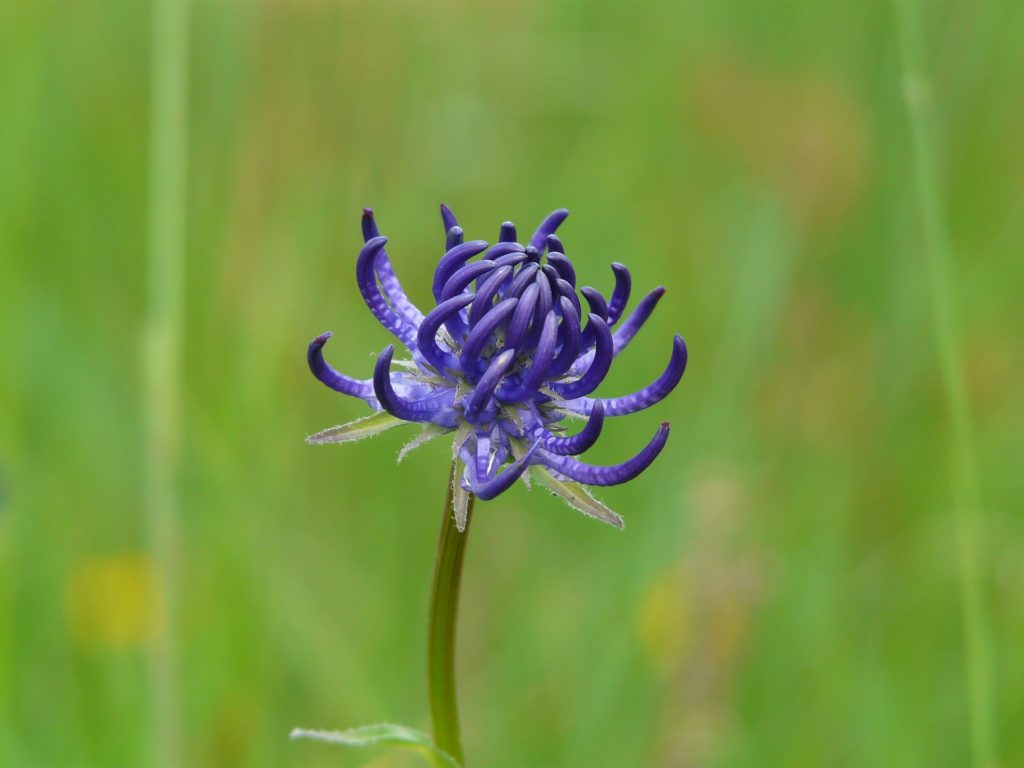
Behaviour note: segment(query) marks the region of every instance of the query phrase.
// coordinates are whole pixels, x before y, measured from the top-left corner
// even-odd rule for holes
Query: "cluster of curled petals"
[[[520,243],[514,224],[503,223],[496,243],[468,240],[449,208],[441,206],[446,246],[435,268],[432,289],[435,305],[426,315],[410,301],[397,278],[371,210],[364,210],[362,221],[364,244],[356,263],[357,286],[369,310],[411,355],[411,359],[395,360],[395,345],[386,346],[377,359],[371,379],[356,379],[335,371],[322,357],[329,333],[314,338],[307,352],[311,372],[329,388],[364,400],[378,415],[314,435],[309,442],[322,443],[357,439],[409,421],[426,426],[411,447],[440,434],[455,433],[454,456],[459,463],[462,490],[485,500],[495,498],[518,479],[533,476],[585,512],[621,526],[621,519],[594,499],[583,485],[605,486],[627,482],[645,470],[664,448],[670,427],[663,422],[646,446],[625,462],[608,466],[593,465],[574,458],[596,443],[607,417],[630,414],[658,403],[676,387],[686,368],[687,350],[682,338],[675,336],[664,371],[645,388],[630,394],[605,399],[593,396],[616,358],[632,341],[665,292],[661,286],[646,294],[627,315],[632,279],[625,265],[611,264],[614,283],[609,297],[589,286],[577,287],[576,271],[555,231],[569,214],[564,208],[548,215],[526,243]],[[566,434],[566,422],[583,420],[578,432]]]

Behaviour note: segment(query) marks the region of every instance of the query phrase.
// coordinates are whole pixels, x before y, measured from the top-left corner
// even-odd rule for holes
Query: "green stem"
[[[428,669],[429,697],[435,745],[453,757],[460,765],[464,765],[457,708],[454,660],[458,602],[463,559],[471,520],[474,498],[470,495],[465,530],[460,533],[456,527],[453,511],[454,491],[457,480],[457,460],[453,460],[450,473],[446,498],[439,537],[431,593],[428,648]]]
[[[965,633],[965,657],[973,762],[975,768],[985,768],[997,764],[993,683],[992,633],[984,598],[981,542],[982,510],[972,418],[964,369],[959,313],[958,279],[939,189],[938,154],[931,88],[928,72],[923,29],[916,0],[897,0],[897,19],[906,103],[911,132],[914,172],[923,228],[924,246],[932,308],[932,320],[949,418],[950,478],[958,555],[961,608]]]

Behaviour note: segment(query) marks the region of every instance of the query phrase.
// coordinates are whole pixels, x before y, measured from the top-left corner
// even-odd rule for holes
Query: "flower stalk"
[[[453,459],[448,481],[446,498],[439,537],[430,599],[428,645],[428,676],[429,696],[434,742],[437,747],[454,758],[460,765],[464,765],[461,743],[456,695],[455,668],[455,637],[462,566],[472,515],[474,496],[469,496],[464,529],[460,532],[457,527],[453,510],[458,481],[457,459]]]

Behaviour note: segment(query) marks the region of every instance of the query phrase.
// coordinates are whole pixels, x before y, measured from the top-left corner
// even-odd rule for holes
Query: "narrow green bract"
[[[461,768],[458,762],[445,752],[439,749],[425,733],[402,725],[385,723],[381,723],[340,731],[309,730],[296,728],[291,733],[291,739],[305,739],[352,747],[367,747],[383,745],[406,747],[420,751],[430,756],[435,764],[447,768]]]

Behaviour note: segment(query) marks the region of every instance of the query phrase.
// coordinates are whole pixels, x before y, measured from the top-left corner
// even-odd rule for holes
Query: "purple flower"
[[[647,445],[621,465],[597,466],[573,458],[596,443],[606,417],[630,414],[660,402],[679,383],[687,363],[687,349],[682,337],[675,335],[667,368],[650,385],[632,394],[610,398],[591,397],[608,372],[613,359],[631,342],[665,292],[656,287],[623,319],[632,286],[628,269],[613,262],[614,287],[608,299],[592,287],[577,288],[575,270],[555,232],[569,212],[560,208],[543,220],[527,244],[518,243],[515,225],[505,222],[494,245],[480,240],[466,241],[451,209],[440,206],[447,242],[433,276],[434,308],[425,315],[407,298],[391,265],[371,210],[363,210],[362,229],[365,244],[355,264],[360,294],[375,317],[408,350],[412,360],[394,360],[394,345],[387,346],[378,357],[371,379],[355,379],[335,371],[322,357],[330,332],[316,337],[308,347],[308,364],[315,377],[330,388],[365,401],[376,414],[311,436],[307,442],[318,444],[361,439],[410,421],[425,426],[398,456],[442,434],[454,435],[453,455],[461,472],[454,503],[457,522],[461,531],[469,492],[484,500],[495,498],[519,479],[536,479],[583,512],[620,527],[622,518],[592,496],[585,486],[622,484],[643,472],[665,447],[669,424],[663,422]],[[578,433],[565,434],[565,421],[585,419]]]

